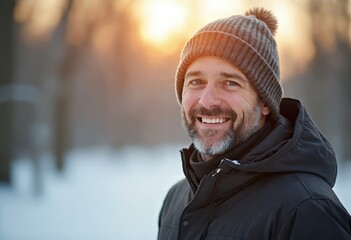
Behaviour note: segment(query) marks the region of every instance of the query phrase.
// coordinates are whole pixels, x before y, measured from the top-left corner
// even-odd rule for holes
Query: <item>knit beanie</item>
[[[240,15],[236,15],[226,18],[214,21],[206,25],[198,31],[195,34],[186,44],[182,51],[180,61],[176,73],[176,94],[180,105],[182,101],[182,94],[185,74],[189,65],[201,56],[216,56],[228,61],[240,69],[250,81],[257,92],[262,101],[266,103],[270,108],[272,117],[277,118],[279,111],[279,107],[283,92],[280,82],[280,70],[278,53],[276,43],[273,37],[277,28],[277,20],[270,11],[260,8],[254,8],[246,12],[244,16]]]

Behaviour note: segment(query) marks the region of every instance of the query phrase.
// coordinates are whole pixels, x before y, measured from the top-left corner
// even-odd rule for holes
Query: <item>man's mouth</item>
[[[210,124],[221,124],[226,122],[229,121],[230,118],[219,117],[215,118],[201,117],[196,118],[201,122],[203,123]]]

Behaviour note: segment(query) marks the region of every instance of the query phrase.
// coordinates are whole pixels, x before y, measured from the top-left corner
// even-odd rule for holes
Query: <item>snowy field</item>
[[[179,153],[180,146],[171,145],[152,148],[126,148],[117,152],[106,149],[99,149],[79,151],[77,150],[69,154],[65,171],[61,173],[55,172],[50,157],[43,157],[39,172],[33,171],[33,166],[28,159],[19,159],[14,163],[13,172],[13,187],[0,185],[0,240],[7,240],[140,240],[156,239],[158,214],[164,197],[167,191],[172,184],[183,177]],[[350,213],[351,210],[351,192],[348,188],[351,184],[351,164],[339,166],[339,175],[335,189],[341,200]]]

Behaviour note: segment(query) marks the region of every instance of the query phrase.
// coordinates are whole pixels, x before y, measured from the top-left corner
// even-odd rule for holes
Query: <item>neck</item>
[[[217,156],[218,155],[210,155],[202,153],[200,153],[201,157],[203,161],[207,161],[211,160]]]

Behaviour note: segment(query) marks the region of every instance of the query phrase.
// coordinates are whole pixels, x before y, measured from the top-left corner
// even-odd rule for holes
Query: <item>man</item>
[[[340,202],[332,189],[335,182],[337,169],[335,156],[330,144],[318,130],[299,101],[291,99],[282,99],[282,89],[280,83],[280,69],[277,48],[273,36],[277,27],[277,21],[270,11],[256,8],[249,11],[243,16],[234,16],[212,22],[200,29],[187,43],[182,53],[176,76],[176,93],[181,106],[183,124],[193,143],[190,148],[181,150],[184,171],[186,178],[173,186],[167,195],[160,213],[158,240],[179,239],[185,240],[212,239],[351,239],[351,217]]]

